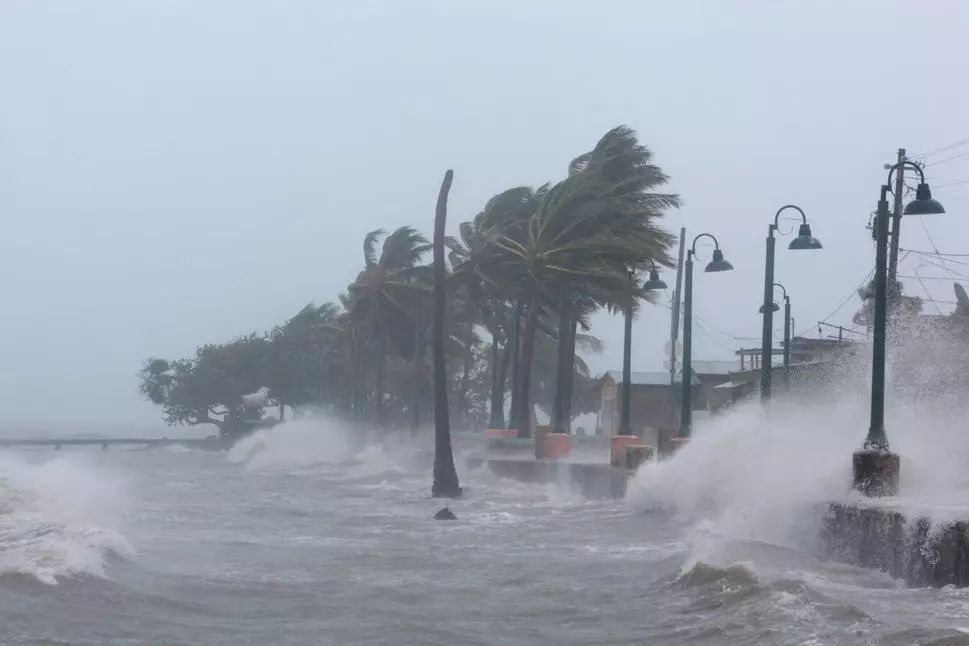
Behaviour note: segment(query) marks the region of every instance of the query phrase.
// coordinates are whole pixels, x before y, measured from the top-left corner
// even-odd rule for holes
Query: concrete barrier
[[[824,557],[855,565],[881,570],[895,578],[902,579],[910,586],[969,586],[969,523],[961,521],[933,525],[927,517],[915,515],[908,516],[900,511],[872,505],[833,503],[828,507],[821,529],[821,550]]]
[[[626,447],[633,445],[642,445],[642,440],[636,435],[616,435],[611,438],[610,464],[615,467],[624,467],[626,463]]]

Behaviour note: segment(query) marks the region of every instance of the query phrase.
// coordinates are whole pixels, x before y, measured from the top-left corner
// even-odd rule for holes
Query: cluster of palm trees
[[[556,393],[547,410],[557,431],[569,431],[576,379],[590,379],[587,366],[576,358],[576,346],[597,349],[598,342],[587,334],[590,315],[598,309],[621,310],[630,284],[637,293],[640,280],[653,264],[668,265],[672,236],[658,224],[665,211],[680,205],[677,195],[657,191],[668,179],[629,127],[616,127],[605,134],[592,150],[572,160],[563,180],[534,188],[521,185],[496,194],[473,219],[458,226],[459,235],[445,240],[447,249],[445,349],[451,405],[465,425],[515,428],[523,438],[532,432],[535,392]],[[241,369],[260,373],[236,380],[238,388],[268,385],[274,402],[295,407],[313,403],[377,425],[407,423],[415,428],[429,415],[433,269],[425,260],[431,244],[414,228],[406,225],[390,233],[375,231],[364,237],[364,266],[341,297],[339,305],[307,306],[290,321],[261,336],[255,335],[226,344],[225,348],[255,344],[264,349],[260,363]],[[173,416],[170,409],[179,382],[197,384],[193,371],[212,375],[212,348],[194,358],[164,365],[180,365],[180,378],[155,360],[155,373],[143,371],[143,390],[151,400],[165,406],[169,421],[212,420],[208,413],[231,406],[225,401],[213,408],[211,397],[180,393],[190,403]],[[506,398],[510,392],[510,405],[506,421]]]
[[[531,433],[533,410],[531,398],[536,349],[548,338],[555,341],[555,400],[551,409],[552,425],[565,432],[570,421],[578,328],[588,329],[588,317],[598,308],[620,309],[631,280],[635,284],[653,264],[668,264],[673,237],[658,225],[665,210],[679,206],[678,195],[654,191],[667,182],[667,176],[652,161],[652,155],[629,128],[618,127],[605,134],[593,149],[570,162],[565,179],[535,188],[520,186],[496,194],[471,221],[460,224],[458,237],[448,239],[449,261],[448,340],[464,358],[461,368],[462,382],[468,379],[479,327],[490,336],[490,427],[503,426],[509,367],[513,373],[509,425],[525,437]],[[386,237],[379,257],[375,251],[376,231],[365,240],[366,267],[348,289],[344,306],[354,326],[355,352],[359,358],[364,347],[376,348],[376,395],[378,421],[385,398],[383,372],[388,349],[421,365],[429,316],[428,267],[419,264],[428,242],[413,229],[405,226]],[[463,383],[458,388],[459,403],[467,393]]]

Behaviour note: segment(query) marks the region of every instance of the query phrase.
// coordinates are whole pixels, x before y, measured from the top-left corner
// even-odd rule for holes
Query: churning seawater
[[[818,468],[798,462],[799,449],[818,444],[818,436],[783,450],[753,432],[742,412],[670,461],[645,467],[632,484],[627,501],[590,501],[558,488],[513,483],[458,463],[467,497],[452,504],[457,522],[430,520],[443,503],[429,498],[430,452],[407,441],[360,444],[332,421],[294,422],[245,440],[228,453],[169,448],[145,450],[8,450],[0,455],[0,644],[112,644],[969,644],[969,590],[910,590],[876,572],[820,561],[812,550],[816,528],[812,508],[842,474],[822,467],[813,489],[801,481]],[[766,461],[764,468],[738,468],[742,460]]]

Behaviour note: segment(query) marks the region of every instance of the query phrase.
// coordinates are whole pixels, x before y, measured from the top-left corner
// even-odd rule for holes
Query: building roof
[[[631,371],[631,385],[668,386],[670,383],[670,374],[668,371],[660,372],[643,372]],[[609,378],[617,384],[622,384],[622,371],[611,370],[606,372],[602,378]],[[691,383],[694,385],[700,385],[700,381],[694,373]],[[679,383],[679,374],[677,374],[677,383]]]
[[[739,362],[735,360],[691,360],[692,369],[696,374],[703,375],[726,375],[739,369]]]

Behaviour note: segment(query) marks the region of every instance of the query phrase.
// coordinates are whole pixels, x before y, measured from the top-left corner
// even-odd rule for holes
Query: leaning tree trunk
[[[432,496],[437,497],[459,497],[462,492],[455,468],[451,440],[447,394],[447,379],[445,361],[445,321],[446,301],[444,241],[448,193],[453,179],[453,170],[447,170],[442,183],[437,203],[433,239],[433,269],[434,283],[433,336],[432,340],[435,417],[435,451],[433,473]]]
[[[536,328],[538,313],[534,297],[530,297],[528,314],[521,344],[520,370],[517,419],[518,438],[531,438],[532,423],[531,390],[531,372]]]

